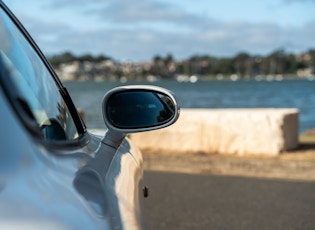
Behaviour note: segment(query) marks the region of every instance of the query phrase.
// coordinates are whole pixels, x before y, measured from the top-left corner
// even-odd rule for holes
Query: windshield
[[[36,121],[43,134],[46,139],[59,140],[66,140],[78,138],[78,133],[67,106],[62,97],[55,81],[41,59],[25,37],[4,11],[0,8],[0,67],[1,81],[5,81],[7,86],[11,86],[7,90],[21,101],[29,112],[31,117]]]

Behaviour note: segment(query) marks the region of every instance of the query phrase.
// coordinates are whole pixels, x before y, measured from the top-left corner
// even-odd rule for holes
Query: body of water
[[[81,81],[65,82],[64,84],[68,89],[77,107],[81,108],[85,111],[87,128],[105,128],[101,111],[101,102],[103,97],[107,91],[117,86],[132,84],[145,84],[161,86],[174,92],[178,99],[182,108],[276,108],[297,108],[300,112],[299,118],[300,120],[300,133],[310,129],[315,128],[315,81],[293,79],[295,80],[269,81],[243,80],[235,81],[219,80],[199,81],[195,83],[180,83],[174,80],[166,80],[153,82],[141,81],[132,81],[122,84],[118,82],[102,81],[103,82],[87,81]]]

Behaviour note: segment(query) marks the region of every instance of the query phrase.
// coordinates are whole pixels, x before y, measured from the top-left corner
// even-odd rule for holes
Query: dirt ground
[[[143,153],[145,170],[174,172],[191,173],[196,173],[239,176],[256,177],[292,180],[315,181],[315,144],[305,143],[300,145],[297,150],[284,153],[276,157],[254,156],[256,157],[243,157],[224,155],[199,153],[183,154],[152,153],[146,152]]]

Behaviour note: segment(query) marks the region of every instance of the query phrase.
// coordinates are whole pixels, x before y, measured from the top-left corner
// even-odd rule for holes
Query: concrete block
[[[295,149],[298,145],[298,132],[299,128],[298,121],[298,115],[299,113],[297,109],[182,109],[179,120],[173,125],[164,129],[149,132],[133,134],[131,136],[132,141],[143,151],[147,151],[171,153],[181,153],[196,152],[226,154],[241,155],[264,155],[275,156],[285,151]]]

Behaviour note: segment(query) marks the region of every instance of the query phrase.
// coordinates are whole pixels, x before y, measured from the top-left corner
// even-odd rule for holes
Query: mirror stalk
[[[105,136],[102,141],[102,143],[113,148],[117,149],[121,144],[126,135],[123,133],[117,132],[110,130],[108,130],[105,135]]]

